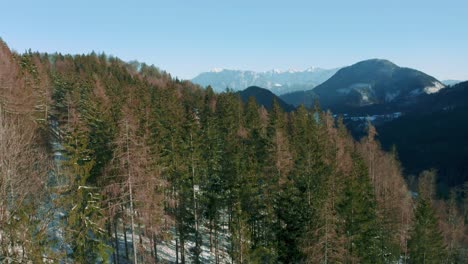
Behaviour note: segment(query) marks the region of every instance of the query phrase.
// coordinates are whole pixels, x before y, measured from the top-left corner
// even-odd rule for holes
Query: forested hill
[[[371,59],[362,61],[341,69],[330,78],[313,89],[305,92],[292,93],[282,96],[283,100],[292,105],[298,105],[303,102],[303,97],[313,98],[317,97],[324,108],[330,109],[335,113],[350,113],[360,108],[373,106],[376,108],[386,108],[387,105],[403,105],[412,104],[415,99],[422,95],[435,93],[445,88],[445,85],[433,77],[415,69],[400,67],[393,63],[387,60],[377,59]],[[313,100],[309,100],[305,105],[312,106]]]
[[[370,125],[369,135],[360,142],[353,141],[341,121],[318,109],[311,111],[302,107],[287,114],[275,103],[269,112],[251,100],[246,104],[234,93],[215,94],[211,89],[205,90],[189,82],[178,80],[154,67],[139,63],[130,64],[104,54],[74,55],[28,53],[20,54],[13,53],[1,42],[0,50],[0,262],[11,263],[65,262],[70,263],[154,263],[158,262],[193,263],[371,263],[420,262],[426,258],[440,264],[447,260],[463,262],[466,255],[466,234],[460,205],[455,198],[448,201],[436,200],[432,192],[434,171],[421,174],[417,199],[412,199],[394,154],[383,152],[374,138],[376,130]]]
[[[390,149],[392,145],[397,145],[399,156],[408,174],[414,174],[431,167],[437,169],[439,175],[438,179],[439,191],[447,194],[450,186],[461,186],[468,181],[468,136],[468,124],[464,121],[468,119],[468,82],[462,82],[437,93],[421,97],[417,103],[407,107],[407,114],[397,119],[378,125],[379,138],[385,148]]]
[[[276,101],[278,104],[284,111],[289,112],[295,110],[295,107],[286,103],[272,92],[266,89],[259,87],[255,86],[251,86],[239,92],[238,93],[243,101],[243,102],[247,103],[252,96],[258,104],[265,107],[268,110],[272,110],[274,101]]]

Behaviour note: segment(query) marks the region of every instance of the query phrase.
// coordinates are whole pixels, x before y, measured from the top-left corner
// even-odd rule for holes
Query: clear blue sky
[[[30,48],[41,52],[84,53],[103,51],[128,61],[134,59],[155,65],[177,76],[187,79],[215,67],[264,71],[274,68],[285,69],[303,69],[313,66],[328,68],[349,65],[364,59],[375,58],[389,59],[399,65],[416,68],[441,79],[468,79],[468,0],[351,0],[289,1],[200,0],[134,1],[80,0],[40,1],[0,0],[2,8],[0,12],[0,35],[14,51],[22,52]]]

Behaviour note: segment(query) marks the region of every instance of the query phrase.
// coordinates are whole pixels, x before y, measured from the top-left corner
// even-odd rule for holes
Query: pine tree
[[[205,96],[203,110],[201,116],[202,132],[203,136],[202,139],[204,150],[202,153],[203,167],[203,174],[206,175],[200,185],[200,189],[204,190],[201,194],[200,201],[200,205],[203,215],[206,220],[206,224],[209,234],[209,244],[210,252],[215,256],[215,263],[220,263],[220,246],[222,241],[219,241],[220,233],[222,230],[222,216],[224,205],[224,196],[221,171],[222,145],[222,139],[219,130],[219,123],[215,114],[217,106],[216,96],[210,87],[208,87]]]
[[[436,217],[434,211],[431,207],[430,202],[423,198],[418,201],[416,208],[414,226],[411,232],[411,237],[408,244],[409,250],[409,259],[410,263],[442,263],[445,258],[445,247],[443,243],[443,239],[439,229]]]
[[[264,191],[267,187],[267,178],[269,176],[264,173],[263,168],[266,164],[267,154],[266,141],[267,143],[266,130],[266,123],[262,122],[260,114],[261,110],[252,96],[247,103],[245,113],[245,126],[247,133],[244,139],[245,149],[244,151],[245,175],[243,179],[240,197],[243,210],[247,215],[247,222],[249,226],[249,235],[251,238],[250,245],[252,257],[260,257],[261,253],[266,245],[264,235],[265,225],[267,216],[266,211],[267,207],[264,198],[265,196]]]
[[[104,262],[107,258],[108,248],[104,241],[105,236],[105,232],[102,227],[103,225],[100,221],[102,217],[102,210],[100,207],[101,198],[99,193],[94,186],[87,185],[94,162],[92,158],[93,153],[88,147],[88,136],[86,130],[82,126],[76,125],[68,134],[64,144],[67,160],[64,165],[66,169],[68,185],[67,192],[63,196],[65,200],[64,202],[69,209],[66,221],[67,239],[71,246],[71,257],[78,262]]]
[[[245,215],[242,206],[242,190],[247,168],[244,163],[246,147],[245,142],[246,132],[243,113],[244,111],[242,102],[239,97],[235,94],[229,92],[218,97],[217,115],[220,121],[219,127],[220,135],[222,139],[222,152],[221,165],[223,178],[223,188],[226,193],[224,198],[226,203],[228,223],[229,230],[231,237],[229,253],[232,261],[238,261],[246,259],[248,253],[244,249],[249,248],[243,244],[249,242],[250,238],[246,237],[248,233],[242,231],[245,226]]]
[[[435,212],[432,206],[432,200],[434,196],[434,192],[435,171],[430,172],[423,172],[419,177],[419,192],[418,199],[414,215],[414,220],[413,227],[410,234],[410,239],[408,242],[409,258],[409,262],[417,264],[421,263],[425,264],[436,263],[443,263],[446,257],[446,249]]]
[[[315,136],[317,131],[315,129],[314,122],[307,111],[302,105],[295,113],[291,114],[290,120],[288,128],[291,132],[290,142],[293,155],[294,165],[288,178],[290,180],[282,186],[282,191],[278,198],[277,213],[280,226],[277,231],[279,259],[282,263],[291,260],[297,263],[307,256],[303,256],[304,247],[309,247],[310,244],[314,243],[313,229],[313,225],[317,224],[316,220],[319,205],[324,193],[318,187],[323,179],[324,174],[321,157],[320,148]]]
[[[377,224],[377,220],[375,210],[375,200],[370,180],[368,176],[367,169],[362,159],[353,153],[353,168],[350,175],[345,178],[343,194],[342,200],[339,203],[339,213],[344,220],[343,227],[346,238],[346,246],[348,253],[345,261],[354,263],[358,262],[369,263],[384,263],[383,257],[379,255],[379,246]]]

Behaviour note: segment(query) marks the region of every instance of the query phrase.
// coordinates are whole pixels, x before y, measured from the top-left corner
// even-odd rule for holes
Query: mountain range
[[[221,69],[214,69],[209,72],[205,72],[200,74],[190,81],[205,87],[209,85],[217,92],[225,91],[228,88],[235,91],[239,91],[251,86],[256,86],[268,89],[269,90],[277,95],[298,91],[309,90],[322,83],[335,74],[340,69],[325,69],[312,67],[302,71],[292,70],[285,71],[273,70],[262,72],[235,70]]]
[[[274,99],[284,110],[290,111],[300,104],[311,107],[317,100],[322,109],[329,109],[336,115],[342,115],[345,124],[357,140],[366,134],[367,124],[369,120],[376,126],[379,139],[385,149],[390,150],[395,146],[406,175],[416,175],[426,169],[433,168],[438,171],[438,188],[441,193],[447,193],[448,187],[457,186],[468,180],[467,166],[468,152],[467,143],[468,126],[459,121],[468,119],[468,82],[443,82],[418,70],[401,67],[387,60],[371,59],[338,70],[335,75],[313,89],[298,91],[277,96],[270,91],[259,87],[250,87],[238,93],[245,102],[250,97],[254,97],[258,103],[270,110]]]

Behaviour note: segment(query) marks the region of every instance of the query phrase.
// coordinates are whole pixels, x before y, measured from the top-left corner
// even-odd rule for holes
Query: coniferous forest
[[[466,224],[468,220],[468,185],[452,190],[449,199],[440,199],[435,190],[436,172],[429,170],[419,175],[418,181],[406,182],[395,151],[384,152],[377,141],[375,129],[369,122],[366,135],[359,141],[353,140],[340,118],[321,110],[318,101],[313,108],[299,107],[288,114],[275,101],[270,111],[258,105],[252,97],[245,104],[236,92],[216,93],[210,88],[179,80],[153,66],[137,62],[126,62],[106,54],[70,55],[27,52],[23,54],[12,52],[2,41],[0,50],[0,263],[468,263],[468,242]]]

